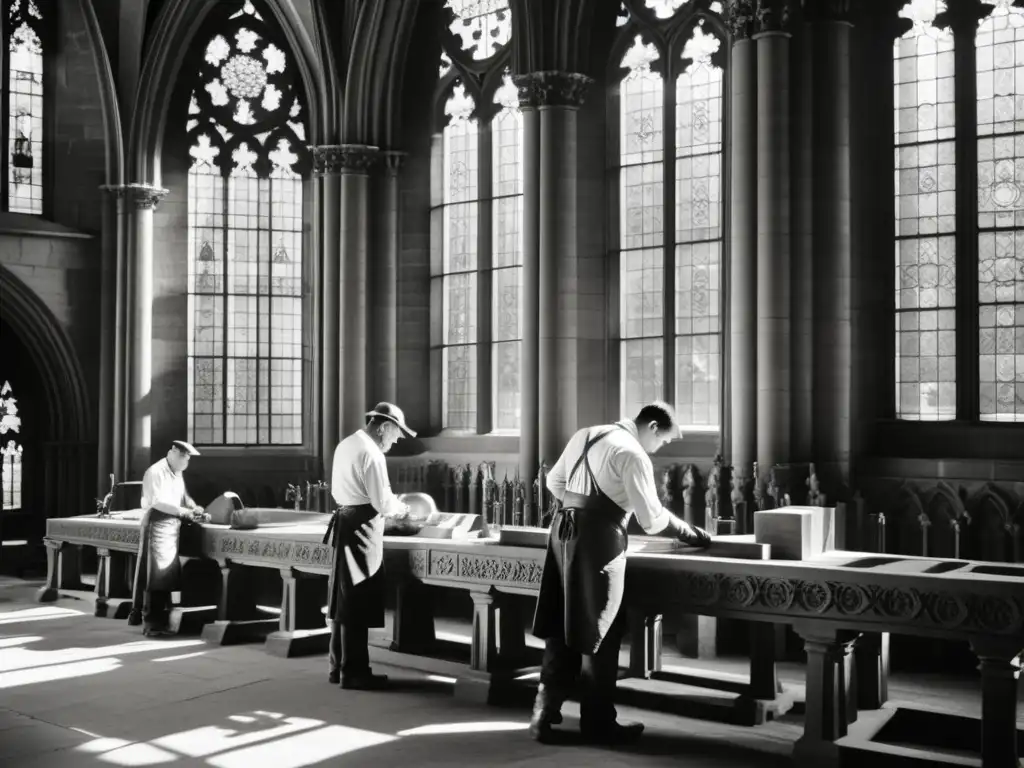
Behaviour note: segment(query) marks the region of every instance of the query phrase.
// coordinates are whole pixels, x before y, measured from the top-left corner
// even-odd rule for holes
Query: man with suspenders
[[[531,736],[542,742],[552,738],[551,726],[562,723],[561,707],[579,675],[582,689],[580,693],[581,731],[588,741],[613,744],[635,741],[644,731],[641,723],[619,723],[613,702],[624,623],[622,604],[626,570],[627,526],[633,513],[647,534],[670,533],[682,542],[697,547],[710,546],[710,536],[700,528],[691,526],[663,507],[659,499],[649,455],[680,435],[672,408],[659,402],[643,407],[636,418],[577,431],[547,477],[547,487],[562,504],[553,517],[533,632],[546,642],[540,684],[530,725]]]

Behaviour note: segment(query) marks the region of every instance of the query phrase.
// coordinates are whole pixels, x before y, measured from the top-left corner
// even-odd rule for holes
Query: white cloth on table
[[[560,501],[567,491],[583,495],[593,492],[585,466],[581,465],[569,484],[568,475],[582,454],[587,440],[608,431],[607,436],[593,445],[589,452],[589,463],[596,482],[602,492],[626,512],[622,525],[628,525],[630,515],[634,514],[646,534],[657,534],[667,527],[671,513],[661,504],[655,483],[651,459],[639,442],[637,428],[631,418],[613,424],[591,427],[577,431],[547,476],[547,487]]]

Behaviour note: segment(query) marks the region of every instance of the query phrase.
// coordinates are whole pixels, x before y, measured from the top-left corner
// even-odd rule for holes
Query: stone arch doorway
[[[0,362],[0,378],[9,379],[17,399],[23,426],[17,440],[24,446],[22,473],[22,510],[0,523],[1,537],[27,541],[26,552],[17,553],[14,548],[6,548],[3,556],[8,562],[19,557],[28,557],[30,567],[45,561],[41,540],[45,533],[45,519],[90,512],[96,457],[88,394],[80,364],[69,340],[55,317],[33,290],[6,268],[0,266],[0,351],[4,356]]]

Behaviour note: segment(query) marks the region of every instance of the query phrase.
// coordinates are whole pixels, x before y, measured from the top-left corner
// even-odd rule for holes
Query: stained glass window
[[[977,101],[978,249],[979,416],[983,421],[1024,421],[1024,198],[1024,81],[1018,86],[1017,76],[1024,76],[1024,10],[1013,6],[1010,0],[994,0],[995,9],[979,26],[976,36]]]
[[[189,259],[189,299],[188,420],[190,440],[201,445],[301,444],[304,363],[303,204],[303,179],[309,168],[303,106],[296,70],[278,31],[268,24],[249,0],[231,4],[209,40],[199,67],[199,85],[193,89],[187,122],[191,161],[188,186]]]
[[[620,63],[624,73],[618,91],[619,127],[619,158],[620,404],[623,415],[635,415],[641,406],[655,399],[673,400],[684,429],[716,429],[720,426],[722,202],[723,156],[723,95],[722,44],[704,17],[699,15],[684,37],[671,41],[667,58],[628,15],[622,25],[630,42]],[[656,18],[669,18],[678,13],[695,13],[692,4],[675,0],[646,0]],[[672,130],[673,151],[666,152],[666,130]]]
[[[3,83],[7,114],[4,124],[4,165],[3,194],[9,212],[41,215],[43,210],[44,82],[44,52],[45,28],[51,8],[42,0],[5,0],[3,27],[5,39]]]
[[[0,390],[0,471],[2,471],[2,510],[16,510],[22,507],[22,460],[23,446],[13,438],[12,433],[19,434],[21,427],[21,419],[18,413],[17,402],[9,382],[5,381]]]
[[[458,432],[518,431],[520,424],[520,383],[522,252],[522,118],[518,104],[518,92],[506,67],[492,90],[482,91],[479,64],[471,70],[463,66],[467,55],[487,67],[505,67],[495,55],[504,50],[511,37],[510,11],[506,0],[449,0],[451,39],[444,42],[455,49],[442,51],[439,74],[443,81],[443,126],[440,145],[438,191],[434,211],[438,250],[433,277],[442,319],[435,343],[441,374],[441,428]]]
[[[936,16],[946,10],[942,0],[911,0],[899,13],[913,25],[894,45],[896,237],[895,252],[896,414],[904,420],[947,420],[956,418],[956,219],[954,85],[954,43],[951,31],[935,26]]]

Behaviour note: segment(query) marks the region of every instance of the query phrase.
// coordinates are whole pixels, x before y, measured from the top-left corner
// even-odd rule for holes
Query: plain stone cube
[[[831,549],[833,514],[832,508],[801,506],[793,506],[754,513],[754,527],[755,543],[771,544],[771,559],[776,560],[806,560],[817,556]]]

